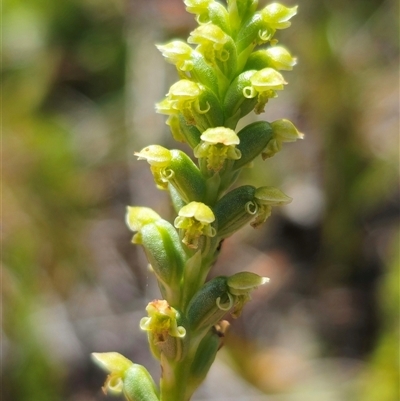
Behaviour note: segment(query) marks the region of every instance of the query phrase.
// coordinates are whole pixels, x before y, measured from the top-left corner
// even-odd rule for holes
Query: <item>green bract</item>
[[[173,226],[167,221],[160,219],[159,221],[145,225],[140,231],[141,241],[148,260],[154,273],[158,280],[160,287],[163,296],[169,299],[172,305],[176,305],[179,301],[179,297],[180,281],[184,266],[185,255],[180,243],[178,234]]]
[[[161,366],[160,388],[156,387],[148,371],[117,353],[93,353],[94,359],[109,372],[103,389],[125,396],[128,401],[189,401],[193,393],[204,379],[224,341],[228,324],[223,318],[228,313],[235,318],[239,316],[252,291],[270,280],[254,273],[243,271],[230,276],[218,276],[206,281],[225,240],[245,225],[259,227],[269,216],[273,207],[287,205],[292,199],[276,188],[269,186],[258,187],[239,181],[242,169],[253,167],[253,161],[260,156],[265,160],[276,154],[285,142],[292,142],[304,137],[291,122],[285,119],[268,122],[261,119],[244,125],[240,120],[251,113],[261,114],[269,101],[288,84],[282,72],[293,70],[296,60],[285,47],[277,46],[276,31],[289,27],[298,8],[273,3],[258,11],[258,0],[227,0],[226,4],[215,0],[183,0],[188,12],[194,14],[198,24],[186,41],[176,40],[157,46],[165,60],[176,66],[177,80],[170,87],[164,99],[156,104],[156,111],[167,116],[166,123],[174,139],[182,143],[177,150],[155,144],[147,146],[134,155],[148,162],[156,187],[169,193],[175,215],[164,218],[148,207],[128,207],[126,217],[127,226],[135,233],[132,242],[143,247],[149,266],[157,281],[162,299],[151,301],[146,308],[148,316],[141,319],[140,326],[147,334],[150,350]]]
[[[125,397],[128,401],[159,401],[159,392],[150,374],[142,365],[135,364],[126,371],[123,383],[123,393]]]
[[[241,157],[234,162],[233,169],[235,170],[244,167],[250,163],[258,156],[262,153],[267,146],[273,135],[273,131],[271,125],[265,121],[258,121],[248,125],[238,132],[238,135],[240,142],[237,148],[241,153]]]

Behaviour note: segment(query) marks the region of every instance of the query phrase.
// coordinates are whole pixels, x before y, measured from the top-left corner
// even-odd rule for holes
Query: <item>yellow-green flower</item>
[[[207,168],[216,172],[222,168],[226,159],[235,160],[241,159],[241,152],[236,147],[240,142],[239,138],[234,130],[224,127],[208,128],[200,137],[201,141],[194,149],[194,157],[207,159]]]
[[[164,45],[157,45],[156,47],[161,51],[167,62],[176,65],[177,69],[181,71],[189,71],[193,69],[193,65],[192,56],[193,49],[189,45],[182,41],[177,40],[171,42]]]
[[[159,401],[158,391],[150,374],[142,365],[135,364],[124,356],[116,352],[107,352],[105,353],[92,353],[92,358],[98,365],[109,373],[102,389],[105,394],[110,392],[116,395],[123,393],[127,400],[134,400]],[[143,398],[144,394],[146,398]]]
[[[248,59],[245,68],[247,70],[260,70],[268,67],[277,70],[292,70],[297,61],[284,47],[278,46],[273,46],[266,49],[259,50],[251,54]]]
[[[150,169],[153,175],[157,188],[165,190],[168,188],[168,182],[163,176],[163,172],[169,165],[171,161],[171,154],[169,150],[159,145],[150,145],[138,152],[133,153],[138,157],[138,160],[146,160],[150,165]]]
[[[265,23],[267,23],[271,28],[276,29],[285,29],[291,25],[290,19],[297,13],[297,6],[290,8],[288,8],[278,3],[273,3],[268,5],[261,11],[261,15]]]
[[[292,198],[286,195],[281,191],[275,187],[265,186],[256,189],[255,194],[255,201],[258,206],[258,210],[256,218],[251,224],[252,227],[256,228],[265,222],[267,218],[271,215],[272,207],[275,206],[280,206],[288,204],[292,201]]]
[[[184,234],[182,242],[190,248],[196,249],[198,247],[198,243],[200,236],[214,237],[216,233],[216,229],[210,225],[215,221],[215,217],[211,209],[203,203],[199,202],[191,202],[180,209],[177,217],[174,222],[175,227],[183,230]]]
[[[155,106],[158,113],[170,115],[181,112],[184,116],[187,123],[194,125],[196,124],[194,113],[203,114],[207,113],[209,109],[209,105],[202,111],[199,98],[203,90],[201,85],[186,79],[182,79],[171,86],[166,98]]]
[[[304,139],[304,134],[300,133],[294,125],[293,123],[286,119],[280,119],[282,120],[277,120],[271,123],[271,126],[273,130],[273,136],[266,148],[262,153],[262,157],[264,160],[271,157],[281,150],[283,142],[293,142],[299,139]]]
[[[196,14],[202,14],[208,12],[209,7],[211,3],[215,2],[215,0],[184,0],[185,6],[186,4],[186,9],[189,13]]]
[[[250,99],[258,96],[257,103],[255,107],[255,112],[259,114],[264,111],[265,104],[267,103],[269,99],[277,96],[276,91],[284,89],[284,84],[287,84],[283,77],[279,72],[272,68],[265,68],[261,70],[256,72],[250,77],[250,81],[251,85],[244,88],[243,90],[243,94],[245,97]]]
[[[148,224],[153,223],[162,219],[155,211],[150,208],[146,207],[129,207],[128,205],[126,213],[126,223],[130,230],[137,233],[133,236],[132,242],[136,244],[141,244],[141,234],[140,232],[143,227]]]
[[[225,44],[229,42],[231,39],[222,29],[215,25],[211,24],[206,24],[200,26],[193,31],[191,33],[188,39],[188,43],[196,44],[198,45],[197,49],[205,58],[208,61],[212,64],[214,63],[216,59],[223,61],[227,61],[231,55],[224,48]]]
[[[229,17],[228,13],[226,9],[220,2],[213,0],[184,0],[185,6],[186,4],[186,9],[189,13],[196,14],[196,20],[200,25],[205,24],[212,23],[218,26],[226,32],[229,32]]]
[[[227,278],[227,284],[230,294],[235,297],[235,306],[232,312],[232,316],[236,318],[241,314],[244,304],[251,300],[250,293],[259,286],[265,284],[269,282],[269,278],[260,276],[254,273],[245,271],[237,273],[232,276]]]
[[[297,61],[296,58],[291,55],[288,50],[283,47],[279,46],[274,46],[267,49],[266,53],[269,58],[270,62],[270,67],[271,67],[277,70],[292,70],[295,65]]]
[[[122,355],[116,352],[109,352],[105,353],[92,353],[92,358],[100,367],[109,372],[102,390],[105,394],[109,391],[115,394],[121,393],[123,389],[123,380],[125,373],[133,364],[133,362],[129,360]]]
[[[186,329],[182,326],[178,326],[177,320],[179,315],[176,309],[170,306],[166,300],[154,300],[147,305],[146,310],[148,313],[148,317],[141,318],[140,325],[140,329],[150,332],[158,338],[159,342],[165,342],[168,336],[183,338],[186,334]]]

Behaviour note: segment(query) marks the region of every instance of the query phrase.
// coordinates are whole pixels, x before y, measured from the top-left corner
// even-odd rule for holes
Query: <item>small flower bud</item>
[[[210,225],[216,219],[211,209],[206,205],[200,202],[191,202],[180,210],[174,223],[175,227],[181,229],[184,233],[182,241],[184,244],[190,248],[197,249],[200,236],[214,237],[216,233],[215,228]]]
[[[180,281],[182,274],[185,257],[185,253],[181,245],[180,239],[176,230],[170,223],[164,220],[156,213],[151,209],[143,207],[128,207],[126,219],[128,225],[131,230],[137,232],[133,238],[133,243],[143,245],[148,260],[151,265],[159,283],[160,289],[164,297],[168,299],[173,304],[179,301],[180,289]]]
[[[240,142],[238,137],[234,131],[228,128],[222,127],[208,128],[201,136],[201,143],[194,148],[194,157],[207,159],[207,169],[217,172],[222,168],[226,160],[236,160],[241,158],[241,152],[236,147]]]

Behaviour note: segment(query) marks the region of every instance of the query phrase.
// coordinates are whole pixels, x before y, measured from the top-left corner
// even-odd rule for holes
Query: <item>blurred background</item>
[[[146,337],[137,326],[147,304],[159,295],[155,281],[147,269],[142,250],[130,244],[131,235],[124,223],[126,205],[150,205],[166,218],[172,217],[167,195],[156,190],[146,162],[136,162],[132,153],[151,143],[176,148],[162,116],[154,113],[154,105],[178,78],[173,66],[167,65],[153,44],[186,37],[196,25],[180,0],[111,0],[25,1],[9,0],[3,4],[2,31],[2,170],[2,290],[1,389],[3,401],[83,401],[106,400],[100,389],[106,375],[90,361],[90,352],[118,351],[159,376],[159,368],[148,352]],[[394,0],[298,0],[286,0],[283,4],[300,6],[291,28],[277,33],[277,37],[299,60],[294,72],[284,73],[289,86],[267,105],[263,120],[290,119],[306,135],[303,141],[286,145],[281,153],[244,173],[242,182],[278,186],[294,199],[293,204],[275,211],[262,230],[245,229],[224,243],[222,255],[212,275],[230,274],[246,269],[271,277],[271,283],[256,292],[241,317],[232,323],[227,342],[195,400],[294,401],[399,401],[399,125],[399,82],[398,3]]]

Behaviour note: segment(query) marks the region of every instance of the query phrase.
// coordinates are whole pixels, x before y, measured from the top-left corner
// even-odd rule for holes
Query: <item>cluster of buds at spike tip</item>
[[[277,31],[289,27],[297,9],[276,3],[267,5],[258,11],[258,0],[227,0],[226,5],[216,0],[183,0],[188,12],[194,14],[198,26],[189,34],[187,41],[177,40],[156,46],[167,62],[175,66],[178,78],[170,87],[165,96],[156,106],[156,111],[167,116],[166,122],[175,140],[182,143],[176,150],[152,143],[133,154],[148,163],[157,188],[169,194],[175,214],[165,219],[151,208],[136,206],[127,208],[126,222],[133,235],[132,242],[143,247],[150,269],[157,281],[162,296],[146,305],[147,316],[140,321],[140,328],[147,332],[150,349],[161,365],[160,391],[156,388],[147,370],[116,353],[93,353],[94,359],[109,373],[103,390],[125,395],[127,401],[188,401],[195,390],[204,379],[222,343],[226,325],[221,319],[228,313],[235,317],[239,316],[252,291],[270,280],[249,272],[240,272],[229,277],[219,276],[207,281],[212,266],[216,260],[225,239],[247,224],[258,229],[270,215],[273,207],[289,204],[291,198],[275,187],[265,186],[257,187],[240,182],[234,186],[244,168],[254,167],[256,158],[268,159],[281,150],[283,143],[303,138],[292,122],[282,119],[271,122],[259,120],[238,126],[241,119],[250,113],[261,114],[269,101],[277,96],[287,83],[284,75],[296,65],[296,59],[285,47],[278,45],[274,36]]]

